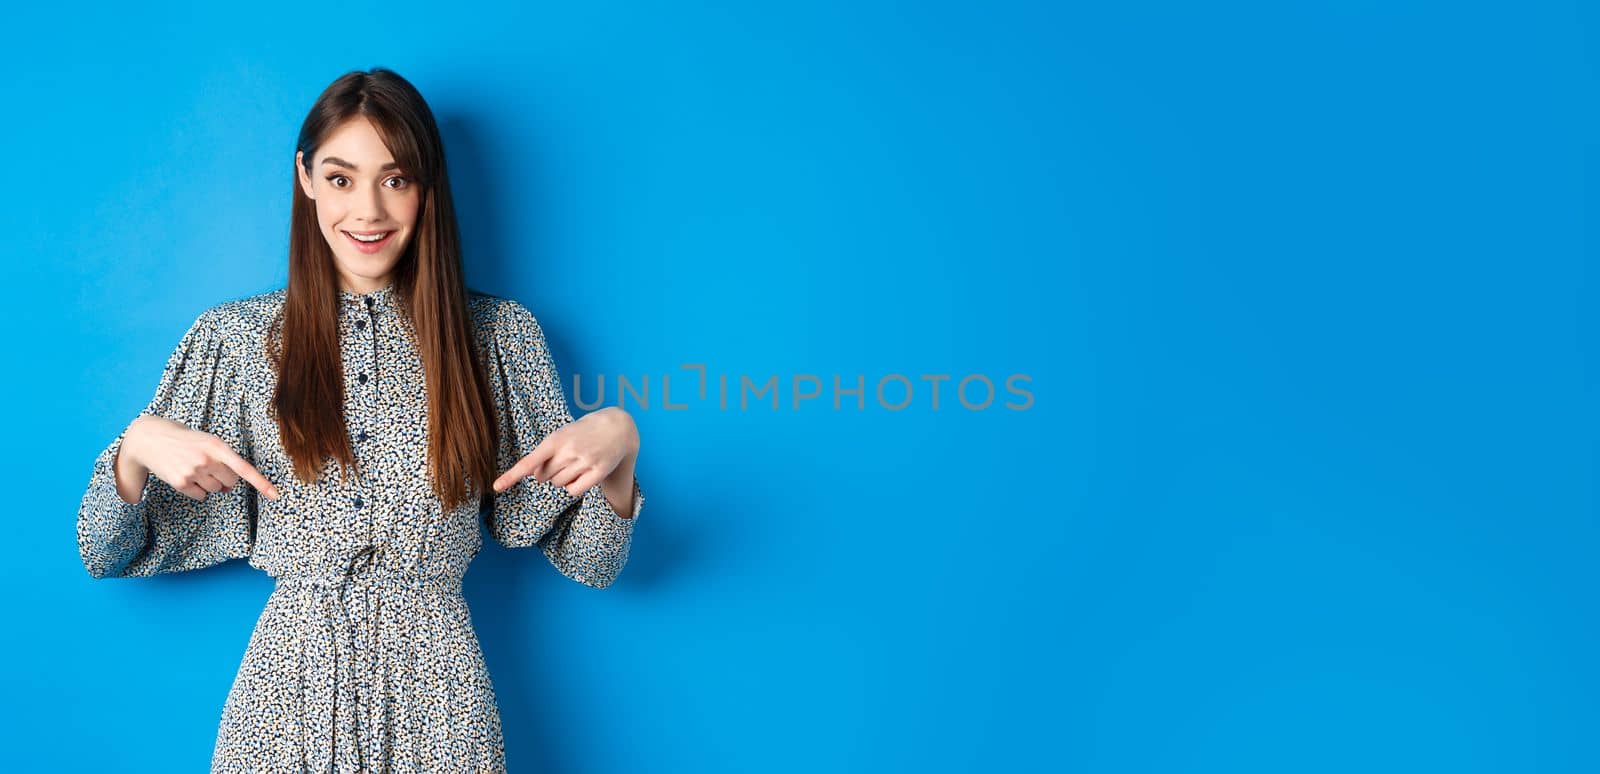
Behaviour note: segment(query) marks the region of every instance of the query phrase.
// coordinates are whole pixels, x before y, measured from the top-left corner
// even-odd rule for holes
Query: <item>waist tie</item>
[[[388,648],[374,648],[384,594],[373,595],[374,588],[393,593],[461,594],[461,574],[429,574],[394,568],[380,561],[385,551],[384,544],[370,544],[348,553],[333,573],[284,575],[277,578],[277,590],[312,589],[321,618],[327,625],[320,641],[307,642],[306,626],[296,627],[300,648],[302,747],[308,759],[303,762],[313,772],[369,771],[387,742],[388,718],[375,719],[374,714],[387,708],[378,706],[387,689],[388,665],[377,660],[380,652],[387,658]]]

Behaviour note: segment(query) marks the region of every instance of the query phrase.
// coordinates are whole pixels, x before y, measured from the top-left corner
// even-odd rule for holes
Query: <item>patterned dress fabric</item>
[[[606,588],[617,578],[627,559],[644,495],[635,479],[631,517],[616,514],[598,483],[577,498],[555,484],[527,479],[499,495],[483,486],[483,498],[446,513],[428,478],[426,384],[413,330],[397,303],[393,284],[367,294],[340,291],[338,319],[345,390],[344,416],[358,464],[345,482],[331,457],[314,485],[298,482],[267,409],[277,378],[266,356],[265,341],[286,296],[286,288],[215,305],[199,316],[169,358],[145,414],[158,415],[220,437],[278,488],[281,499],[269,500],[244,483],[196,501],[150,474],[137,504],[118,495],[113,466],[126,431],[98,455],[77,518],[80,558],[93,578],[148,575],[198,569],[239,557],[275,578],[275,587],[260,615],[221,713],[211,765],[213,772],[496,772],[506,769],[501,716],[461,589],[464,572],[481,547],[480,516],[493,540],[507,547],[537,547],[560,574],[591,587]],[[540,325],[517,301],[468,291],[475,339],[490,379],[500,435],[496,472],[507,470],[549,433],[573,420]]]

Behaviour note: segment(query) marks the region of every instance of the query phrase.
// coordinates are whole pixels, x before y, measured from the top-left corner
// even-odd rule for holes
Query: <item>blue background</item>
[[[4,350],[10,494],[1,733],[12,770],[197,771],[208,761],[222,704],[271,580],[241,563],[163,578],[91,581],[75,554],[73,516],[96,455],[150,398],[166,355],[204,307],[283,285],[294,134],[320,89],[346,70],[388,65],[416,84],[441,119],[473,286],[522,300],[546,327],[562,376],[674,374],[673,402],[690,398],[688,362],[731,376],[862,375],[1030,375],[1031,408],[969,411],[953,401],[833,411],[828,397],[794,407],[628,406],[641,427],[640,481],[648,496],[627,570],[604,592],[564,580],[538,554],[487,545],[467,576],[467,594],[501,701],[511,771],[1597,771],[1599,756],[1594,267],[1586,237],[1596,95],[1587,10],[1574,3],[1339,2],[1117,3],[1116,9],[1011,3],[582,4],[582,8],[427,3],[276,4],[264,12],[151,6],[134,15],[53,3],[12,8],[5,41]]]

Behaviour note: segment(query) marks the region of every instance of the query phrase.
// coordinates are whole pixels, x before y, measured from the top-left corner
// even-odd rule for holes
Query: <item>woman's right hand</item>
[[[280,496],[275,487],[246,460],[215,435],[191,429],[181,423],[147,413],[139,417],[128,427],[115,464],[119,493],[126,502],[138,502],[147,474],[152,473],[178,491],[194,499],[204,500],[208,493],[231,491],[241,478],[270,499],[276,500]],[[135,499],[129,499],[127,493],[131,488]]]

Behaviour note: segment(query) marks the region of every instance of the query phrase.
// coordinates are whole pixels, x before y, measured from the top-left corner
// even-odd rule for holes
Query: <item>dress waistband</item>
[[[379,583],[409,587],[444,593],[460,593],[462,589],[462,575],[450,573],[421,573],[413,569],[394,568],[380,561],[385,547],[380,544],[362,547],[346,558],[341,569],[323,573],[297,572],[274,577],[278,588],[323,587],[336,590],[358,583]]]

